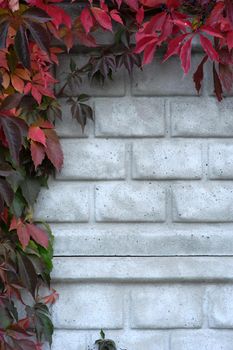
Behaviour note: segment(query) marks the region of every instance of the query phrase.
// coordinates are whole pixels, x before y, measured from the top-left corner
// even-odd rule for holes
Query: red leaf
[[[196,71],[193,76],[193,81],[195,82],[195,86],[198,93],[199,94],[201,87],[201,83],[203,79],[204,75],[203,69],[204,65],[208,59],[208,57],[206,54],[205,56],[199,65]]]
[[[82,12],[81,11],[80,19],[83,26],[87,34],[89,33],[94,24],[94,21],[90,11],[86,6]]]
[[[156,42],[152,42],[154,43],[151,43],[145,48],[144,53],[142,65],[143,63],[143,65],[151,63],[153,59],[156,48]]]
[[[136,19],[138,24],[141,25],[144,19],[144,11],[143,7],[140,7],[138,11],[137,12]]]
[[[140,3],[147,7],[154,7],[164,4],[166,4],[167,0],[140,0]]]
[[[232,0],[225,0],[225,4],[227,15],[232,25],[233,25],[233,4]]]
[[[99,25],[105,29],[112,31],[112,25],[110,16],[103,10],[99,8],[95,7],[92,7],[91,9],[92,13],[96,20],[99,24]]]
[[[57,135],[55,131],[51,129],[49,130],[45,130],[47,147],[45,150],[47,156],[57,170],[61,170],[63,163],[63,154],[59,140]]]
[[[210,40],[202,35],[200,33],[200,41],[203,48],[206,53],[210,59],[214,61],[218,61],[219,60],[219,56],[215,49],[214,48]]]
[[[173,55],[178,54],[179,54],[181,47],[182,42],[187,35],[188,34],[184,34],[182,35],[177,37],[173,39],[169,42],[167,51],[164,57],[164,60],[162,61],[165,61]]]
[[[27,229],[23,223],[21,224],[23,225],[18,226],[17,230],[17,234],[20,242],[22,245],[23,249],[25,249],[28,244],[30,240],[30,236],[27,230]]]
[[[47,234],[41,229],[33,224],[26,224],[26,226],[28,233],[33,239],[35,241],[39,244],[45,248],[47,248],[49,242]]]
[[[189,72],[191,64],[191,55],[192,41],[193,37],[190,37],[185,43],[182,47],[180,53],[180,58],[182,66],[183,69],[185,74],[187,74]]]
[[[158,40],[158,38],[156,34],[145,34],[137,41],[136,46],[134,50],[134,53],[140,53],[145,49],[147,45],[155,44]]]
[[[45,156],[45,149],[43,145],[39,143],[32,141],[31,140],[31,145],[30,149],[31,151],[31,155],[33,162],[35,166],[35,170],[41,164]]]
[[[54,304],[58,298],[59,296],[59,294],[55,291],[57,290],[52,289],[52,293],[49,295],[42,298],[43,302],[46,304]]]
[[[31,126],[30,128],[29,126],[28,138],[32,140],[40,143],[44,145],[45,147],[46,145],[46,140],[44,132],[42,131],[40,127],[36,126]]]
[[[123,25],[123,22],[120,16],[118,11],[116,10],[112,10],[111,12],[110,10],[110,15],[113,20]]]
[[[219,78],[218,74],[215,67],[215,63],[213,63],[213,70],[214,86],[214,91],[218,99],[218,101],[221,101],[222,99],[222,94],[223,92],[221,82]]]
[[[224,36],[219,31],[215,29],[210,26],[206,25],[204,25],[200,28],[201,30],[202,31],[208,34],[209,35],[214,36],[212,37],[217,37],[222,39]]]
[[[135,11],[139,10],[138,9],[138,0],[124,0],[124,1],[129,7]]]

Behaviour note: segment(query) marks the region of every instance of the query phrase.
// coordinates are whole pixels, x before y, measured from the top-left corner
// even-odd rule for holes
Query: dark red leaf
[[[21,62],[22,62],[23,66],[29,69],[30,69],[31,64],[30,59],[29,45],[26,29],[21,25],[19,28],[15,37],[15,49],[18,57]]]
[[[221,101],[223,99],[222,94],[223,92],[221,82],[215,67],[215,63],[213,63],[213,71],[214,87],[214,91],[216,95],[216,96],[218,99],[218,101]]]
[[[202,35],[200,33],[200,41],[203,48],[206,53],[210,59],[214,61],[218,61],[219,60],[219,56],[217,52],[214,48],[210,40]]]
[[[193,76],[193,81],[195,82],[195,86],[198,93],[199,94],[201,88],[201,84],[203,80],[204,74],[203,70],[204,66],[204,65],[207,61],[208,60],[208,56],[206,54],[205,56],[202,60]]]
[[[46,135],[46,142],[47,146],[45,149],[46,154],[47,156],[54,166],[58,171],[61,170],[63,163],[63,154],[59,140],[57,135],[55,131],[51,129],[50,130],[46,130],[44,131]]]
[[[185,43],[182,47],[180,51],[180,58],[182,66],[183,69],[185,74],[187,74],[189,72],[191,64],[191,55],[192,41],[193,37],[190,37]]]

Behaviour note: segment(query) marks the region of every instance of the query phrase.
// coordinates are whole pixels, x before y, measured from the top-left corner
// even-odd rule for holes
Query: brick
[[[232,99],[225,99],[221,104],[214,98],[204,98],[182,99],[184,98],[171,102],[171,111],[172,133],[173,136],[180,136],[191,137],[195,136],[200,137],[229,137],[233,136],[233,124],[232,103]]]
[[[101,137],[111,136],[114,137],[123,137],[160,136],[164,136],[164,100],[159,98],[158,99],[152,98],[132,98],[126,97],[121,99],[113,98],[108,100],[104,99],[96,99],[95,104],[95,120],[96,128],[95,132],[96,136]]]
[[[201,331],[194,331],[196,332],[185,331],[179,332],[172,334],[171,339],[171,350],[228,350],[232,350],[232,345],[233,333],[225,332],[216,332],[205,330]]]
[[[217,144],[213,144],[209,145],[209,178],[214,179],[233,179],[233,144],[231,143],[215,143]]]
[[[72,118],[71,111],[71,105],[66,102],[67,99],[60,98],[59,102],[61,106],[62,118],[62,120],[56,119],[56,130],[59,136],[61,137],[72,138],[76,137],[81,138],[85,138],[92,134],[93,134],[94,124],[94,122],[88,119],[87,118],[87,123],[83,132],[80,125],[77,121],[76,119]],[[89,105],[92,106],[91,102]]]
[[[141,141],[133,144],[133,178],[138,179],[200,179],[202,175],[202,161],[201,148],[200,144],[183,142],[183,141],[146,141]]]
[[[49,184],[49,188],[41,191],[38,198],[35,209],[35,218],[39,220],[43,220],[51,222],[61,222],[78,221],[84,222],[88,221],[89,216],[88,193],[88,187],[76,183],[54,182]]]
[[[216,286],[212,288],[209,294],[209,326],[212,328],[233,328],[233,306],[232,301],[233,289],[233,285],[227,285],[225,286]]]
[[[195,88],[192,79],[192,75],[196,66],[201,59],[201,56],[197,55],[192,57],[192,68],[189,74],[185,77],[182,70],[179,59],[175,57],[171,58],[166,63],[161,64],[162,57],[160,56],[155,58],[153,62],[149,65],[144,67],[143,71],[137,70],[134,71],[132,91],[134,95],[141,96],[161,96],[196,95]]]
[[[162,224],[153,225],[144,223],[140,224],[117,224],[113,223],[101,224],[87,224],[76,223],[72,224],[52,224],[51,228],[56,238],[54,243],[55,255],[64,256],[96,255],[103,256],[156,256],[193,255],[233,255],[233,237],[232,233],[233,229],[232,225],[205,225],[192,226],[187,229],[187,225],[185,224],[177,228],[176,226],[166,227]]]
[[[134,282],[159,282],[163,281],[167,283],[176,281],[183,282],[192,281],[199,282],[203,280],[210,282],[216,281],[221,282],[233,282],[233,257],[209,257],[204,257],[116,257],[69,257],[64,258],[60,257],[54,258],[54,268],[52,275],[54,281],[63,281],[63,283],[73,281],[94,281],[123,282],[128,281],[129,283]]]
[[[173,217],[174,221],[193,222],[233,222],[233,184],[225,184],[197,183],[199,184],[179,185],[175,185],[173,192]]]
[[[87,350],[86,340],[87,336],[84,332],[80,331],[72,330],[55,330],[53,337],[52,350],[65,350],[63,349],[72,350]]]
[[[103,184],[96,186],[96,220],[105,222],[116,221],[120,222],[129,221],[135,222],[150,221],[165,221],[165,190],[159,185],[150,183],[124,184],[117,183],[119,184]]]
[[[93,180],[106,179],[124,179],[125,175],[125,145],[116,141],[108,140],[99,140],[99,141],[66,139],[61,141],[62,148],[64,153],[64,165],[61,173],[57,173],[57,178],[67,180],[89,179]]]
[[[109,328],[118,329],[123,327],[123,295],[120,288],[106,285],[96,285],[92,284],[88,285],[72,284],[59,284],[55,286],[60,296],[59,301],[53,306],[53,319],[55,327],[59,329],[94,329]]]
[[[94,82],[90,84],[88,77],[84,76],[81,84],[77,84],[77,82],[73,82],[71,88],[67,87],[64,91],[65,94],[69,96],[77,96],[81,94],[79,93],[84,93],[90,96],[124,96],[125,92],[125,71],[121,70],[116,74],[118,75],[113,75],[113,80],[106,79],[106,80],[103,86],[99,83]],[[56,92],[58,92],[63,85],[70,70],[69,66],[71,57],[75,61],[78,67],[84,66],[87,62],[90,56],[88,55],[66,55],[64,54],[59,56],[59,64],[57,68],[56,76],[60,83],[56,85]]]
[[[144,287],[132,293],[131,316],[131,327],[139,329],[149,329],[177,328],[199,328],[202,324],[202,300],[203,292],[202,288],[193,286],[167,286],[151,287]]]

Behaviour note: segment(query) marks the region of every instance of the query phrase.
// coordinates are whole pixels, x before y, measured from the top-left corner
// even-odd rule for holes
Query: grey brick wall
[[[98,336],[99,329],[103,327],[108,336],[115,339],[120,348],[131,350],[233,350],[233,138],[233,98],[229,97],[219,104],[212,95],[211,81],[207,79],[200,97],[196,96],[190,76],[183,78],[177,59],[173,59],[161,66],[156,60],[142,72],[136,71],[131,81],[125,72],[120,72],[102,88],[84,83],[83,92],[91,94],[95,113],[95,123],[89,122],[83,135],[76,122],[72,120],[68,107],[62,99],[63,121],[57,124],[65,157],[64,169],[50,183],[50,188],[42,192],[38,200],[35,216],[49,221],[55,235],[55,253],[53,282],[60,295],[60,299],[54,307],[53,316],[56,329],[53,350],[86,350]],[[69,58],[64,54],[56,75],[61,79],[68,70]],[[73,55],[76,61],[81,62],[86,58]],[[196,54],[192,62],[197,63],[199,58]],[[77,95],[80,89],[76,86],[73,93]]]

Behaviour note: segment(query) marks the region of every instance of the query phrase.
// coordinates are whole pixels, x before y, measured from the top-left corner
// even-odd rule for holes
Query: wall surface
[[[104,329],[108,337],[115,339],[120,349],[135,350],[233,350],[233,98],[229,97],[219,104],[212,95],[213,88],[210,77],[205,84],[201,96],[197,98],[191,76],[183,78],[178,60],[174,59],[160,66],[156,61],[142,72],[136,70],[131,81],[124,71],[120,72],[102,88],[84,83],[81,91],[91,95],[95,113],[95,123],[89,122],[83,135],[78,125],[71,117],[68,104],[62,99],[63,121],[57,125],[65,156],[64,168],[50,184],[50,189],[42,192],[37,203],[36,216],[50,222],[55,235],[54,284],[61,296],[53,310],[53,317],[56,329],[53,350],[86,350],[98,337],[100,328]],[[69,58],[63,55],[56,75],[62,80],[68,71]],[[73,55],[76,62],[82,62],[86,58]],[[200,59],[197,54],[193,60],[194,67]],[[72,94],[77,95],[81,90],[76,86]]]

